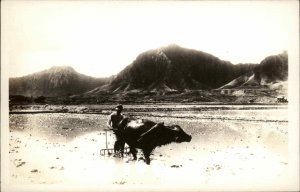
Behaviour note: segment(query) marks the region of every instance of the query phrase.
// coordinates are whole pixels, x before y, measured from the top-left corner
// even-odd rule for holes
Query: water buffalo
[[[192,137],[183,131],[181,127],[177,125],[165,126],[164,123],[155,123],[149,120],[147,120],[137,119],[139,120],[126,118],[119,123],[118,129],[119,133],[123,139],[124,143],[122,148],[124,149],[124,145],[126,142],[130,148],[130,152],[133,156],[134,160],[138,159],[137,158],[137,152],[136,148],[142,149],[145,159],[146,163],[150,165],[150,155],[153,150],[158,146],[166,145],[172,142],[180,143],[183,142],[190,142]]]

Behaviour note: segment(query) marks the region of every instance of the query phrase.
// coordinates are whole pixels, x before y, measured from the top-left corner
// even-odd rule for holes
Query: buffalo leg
[[[116,142],[115,140],[114,148],[114,152],[116,156],[120,156],[123,157],[124,149],[125,142],[124,142],[121,140],[117,140]]]
[[[151,150],[145,149],[143,149],[143,153],[145,158],[146,165],[147,163],[149,166],[150,162],[150,158]]]
[[[114,144],[114,152],[116,156],[123,157],[124,151],[125,142],[121,136],[119,132],[117,132],[115,133],[116,137],[116,140]]]
[[[121,140],[119,145],[120,149],[121,157],[125,156],[124,155],[124,152],[125,142],[122,140]]]
[[[133,160],[137,160],[137,150],[133,147],[130,146],[130,152],[133,156]]]
[[[119,142],[119,140],[116,140],[114,144],[114,153],[117,154],[120,149]]]

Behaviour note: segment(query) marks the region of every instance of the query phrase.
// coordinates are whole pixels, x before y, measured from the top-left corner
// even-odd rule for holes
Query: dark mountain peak
[[[207,56],[213,57],[215,58],[219,58],[211,54],[204,52],[200,50],[192,49],[183,47],[176,44],[171,44],[160,48],[162,50],[166,52],[171,52],[183,54],[182,53],[196,54],[194,53],[199,54],[201,54]]]
[[[54,66],[50,68],[42,71],[36,72],[32,74],[27,75],[22,77],[17,77],[20,78],[24,78],[28,77],[29,78],[34,76],[37,77],[47,75],[65,75],[69,76],[78,75],[79,73],[74,70],[71,66]],[[13,79],[12,77],[11,79]]]
[[[140,90],[147,91],[184,90],[189,89],[193,90],[198,89],[211,89],[216,88],[225,84],[252,68],[252,65],[242,65],[236,66],[227,61],[223,61],[212,55],[204,52],[191,49],[187,49],[174,44],[172,44],[167,46],[149,50],[138,55],[136,59],[116,76],[106,88],[109,91],[121,91]]]
[[[17,78],[9,78],[9,88],[10,95],[38,96],[63,96],[71,94],[76,94],[88,91],[94,88],[103,85],[108,80],[104,78],[95,78],[81,74],[75,71],[72,67],[68,66],[54,66],[49,69],[42,71],[29,75]]]
[[[78,73],[70,66],[54,66],[49,69],[46,71],[53,73]]]
[[[283,51],[282,53],[276,55],[272,55],[267,57],[263,60],[262,60],[260,64],[267,65],[276,65],[287,64],[288,56],[287,51]]]
[[[169,49],[173,50],[171,49],[175,50],[178,49],[182,49],[184,48],[176,44],[170,44],[166,46],[163,46],[159,49],[166,50],[171,50]]]
[[[254,71],[256,80],[262,83],[269,83],[277,81],[283,81],[287,80],[288,74],[288,55],[286,51],[276,55],[272,55],[267,57],[256,67]]]
[[[224,86],[220,87],[220,89],[241,88],[239,89],[251,88],[251,89],[268,87],[271,89],[283,89],[281,90],[287,89],[288,69],[288,55],[286,51],[281,52],[283,53],[269,56],[262,60],[260,64],[256,65],[253,70],[248,72],[233,80]]]

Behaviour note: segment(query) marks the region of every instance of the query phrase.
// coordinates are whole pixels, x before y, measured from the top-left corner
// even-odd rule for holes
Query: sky
[[[298,34],[298,1],[192,1],[188,2],[180,1],[149,1],[145,2],[137,1],[40,1],[3,1],[1,3],[1,47],[2,63],[9,71],[9,77],[19,77],[47,69],[53,66],[72,66],[77,72],[94,77],[106,77],[115,75],[132,62],[142,52],[171,44],[176,44],[180,46],[206,52],[233,63],[259,63],[267,56],[280,53],[286,49],[290,55],[290,50],[295,42],[294,36]]]

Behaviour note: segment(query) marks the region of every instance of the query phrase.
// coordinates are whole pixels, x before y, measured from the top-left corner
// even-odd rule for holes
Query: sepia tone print
[[[294,117],[299,113],[294,108],[298,102],[298,96],[295,92],[299,83],[295,77],[299,62],[293,42],[298,38],[298,31],[294,24],[298,19],[297,1],[247,1],[139,2],[66,1],[60,2],[10,1],[2,3],[3,17],[3,30],[2,69],[7,71],[7,91],[2,87],[2,103],[7,103],[7,108],[2,106],[1,117],[6,123],[1,123],[1,158],[2,191],[214,191],[219,190],[230,191],[299,190],[298,176],[297,134],[299,127]]]

